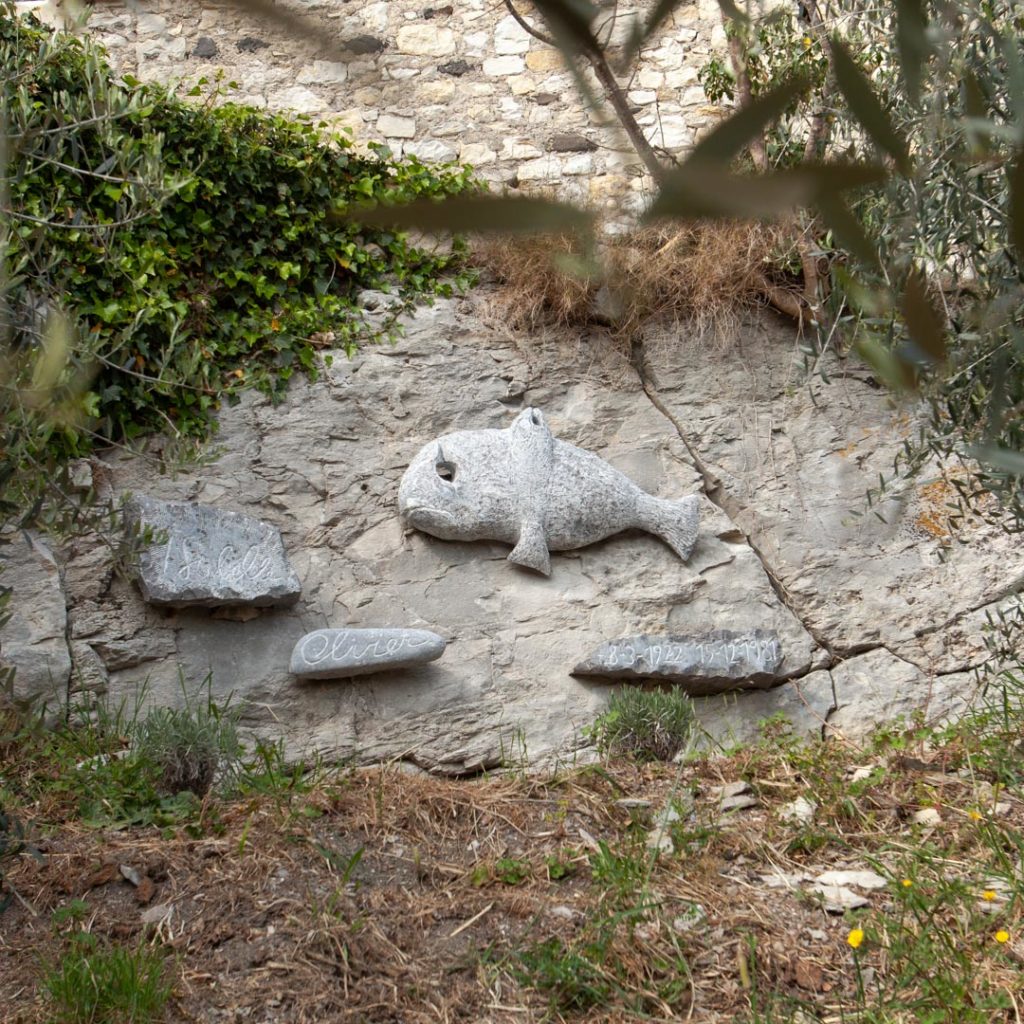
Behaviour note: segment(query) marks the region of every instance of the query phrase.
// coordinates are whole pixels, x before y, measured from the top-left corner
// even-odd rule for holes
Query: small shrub
[[[119,947],[103,949],[92,935],[80,933],[59,963],[47,972],[42,985],[52,1005],[54,1024],[143,1024],[160,1019],[172,988],[165,980],[163,958],[149,946],[140,946],[135,950]]]
[[[691,698],[678,686],[668,691],[659,689],[646,690],[633,687],[623,688],[611,698],[607,711],[596,720],[590,731],[601,752],[636,758],[642,761],[670,761],[690,740],[694,726],[694,713]]]
[[[187,705],[183,708],[158,708],[151,711],[140,726],[136,742],[136,750],[140,758],[155,768],[157,787],[168,795],[190,792],[201,799],[208,793],[219,775],[232,774],[237,767],[241,750],[235,724],[237,715],[232,711],[220,708],[210,699],[205,704]]]

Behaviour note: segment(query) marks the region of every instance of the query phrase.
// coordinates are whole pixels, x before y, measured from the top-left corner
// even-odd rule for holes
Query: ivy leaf
[[[830,42],[836,80],[843,95],[860,124],[879,147],[893,157],[900,172],[908,176],[912,169],[906,142],[895,128],[881,103],[876,96],[870,82],[853,59],[845,45],[834,36]]]

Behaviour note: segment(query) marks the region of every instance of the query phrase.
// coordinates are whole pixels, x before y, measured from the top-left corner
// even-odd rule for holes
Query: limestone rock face
[[[138,581],[144,599],[156,605],[212,607],[226,605],[264,606],[293,603],[301,593],[301,585],[290,565],[278,529],[251,516],[192,502],[171,502],[140,496],[132,499],[130,517],[144,527],[152,529],[157,540],[143,548],[139,556]]]
[[[57,659],[69,634],[81,688],[107,688],[109,699],[180,705],[183,686],[199,689],[208,675],[214,699],[232,697],[250,734],[284,740],[292,757],[317,749],[326,758],[404,759],[435,772],[464,773],[512,762],[588,757],[584,730],[608,704],[609,683],[570,674],[588,654],[614,638],[763,630],[777,635],[781,658],[772,688],[695,698],[707,742],[728,746],[789,724],[797,733],[854,732],[893,715],[922,711],[926,719],[958,713],[973,696],[971,670],[985,655],[980,625],[1024,574],[1024,551],[995,527],[975,523],[961,546],[933,532],[927,493],[914,484],[884,503],[885,524],[865,511],[864,493],[885,472],[914,421],[851,364],[829,362],[830,384],[808,379],[790,329],[767,319],[747,325],[733,351],[710,355],[700,340],[669,333],[645,342],[644,381],[628,358],[595,333],[585,344],[539,333],[523,342],[486,325],[483,289],[468,300],[444,300],[413,315],[399,344],[336,357],[315,384],[297,378],[281,405],[251,393],[223,412],[212,459],[175,477],[154,477],[149,462],[112,454],[103,470],[113,490],[237,510],[279,529],[303,593],[288,607],[191,608],[147,605],[134,587],[110,576],[101,548],[79,542],[61,553],[70,619],[54,595],[45,631]],[[687,563],[677,559],[656,536],[632,530],[555,556],[549,579],[507,563],[507,542],[442,540],[403,528],[397,509],[399,480],[424,444],[456,430],[504,429],[530,406],[542,408],[555,437],[599,456],[658,499],[699,495],[701,531]],[[296,639],[326,628],[377,629],[396,625],[435,632],[450,643],[440,661],[366,675],[356,686],[303,682],[288,671]],[[56,661],[55,679],[66,679],[67,660]]]
[[[427,630],[391,629],[321,629],[308,634],[300,639],[293,650],[290,663],[290,673],[305,679],[322,679],[343,678],[408,667],[436,660],[444,653],[445,639]]]
[[[0,549],[0,586],[13,588],[9,622],[0,627],[0,668],[13,667],[15,671],[13,697],[20,703],[31,704],[38,708],[43,703],[53,712],[66,702],[71,666],[71,661],[66,634],[67,620],[65,599],[57,563],[49,548],[39,537],[13,532]]]
[[[766,688],[779,680],[778,669],[782,662],[782,653],[777,633],[765,630],[741,631],[711,630],[702,633],[664,636],[641,635],[621,638],[603,644],[575,667],[572,674],[626,679],[653,679],[675,682],[692,695],[706,695],[738,689]]]

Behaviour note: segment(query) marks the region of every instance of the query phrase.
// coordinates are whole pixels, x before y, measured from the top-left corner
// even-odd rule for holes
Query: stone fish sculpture
[[[549,552],[579,548],[633,527],[660,537],[685,561],[698,538],[699,498],[692,495],[677,501],[652,497],[598,456],[553,437],[539,409],[526,408],[509,428],[454,432],[424,446],[409,465],[399,487],[399,512],[406,524],[443,540],[497,540],[514,545],[509,561],[550,576]]]

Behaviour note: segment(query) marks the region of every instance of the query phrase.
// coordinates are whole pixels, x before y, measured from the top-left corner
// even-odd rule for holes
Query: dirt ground
[[[852,924],[799,881],[829,868],[867,868],[863,851],[883,834],[898,839],[916,805],[922,768],[911,789],[868,791],[870,829],[825,827],[819,835],[779,817],[783,801],[814,790],[814,782],[738,759],[715,759],[690,767],[592,766],[554,777],[517,775],[469,780],[436,779],[388,767],[340,773],[289,799],[279,794],[210,806],[199,827],[97,831],[69,823],[42,840],[43,863],[23,856],[8,878],[20,896],[0,918],[0,1005],[9,1024],[36,1024],[53,1019],[39,983],[46,966],[57,961],[74,928],[123,945],[149,940],[164,950],[173,992],[166,1019],[173,1022],[488,1022],[664,1020],[839,1020],[855,996],[858,977],[848,939]],[[732,810],[723,810],[723,787],[756,771],[762,776]],[[671,805],[679,813],[660,856],[651,851],[658,813]],[[952,775],[940,794],[950,807],[971,801],[962,779]],[[756,1017],[760,996],[786,999],[790,1016]],[[78,898],[76,922],[53,914]],[[601,997],[577,990],[590,977]],[[875,891],[864,898],[873,905],[891,898]],[[931,776],[941,777],[942,765],[925,765]]]

